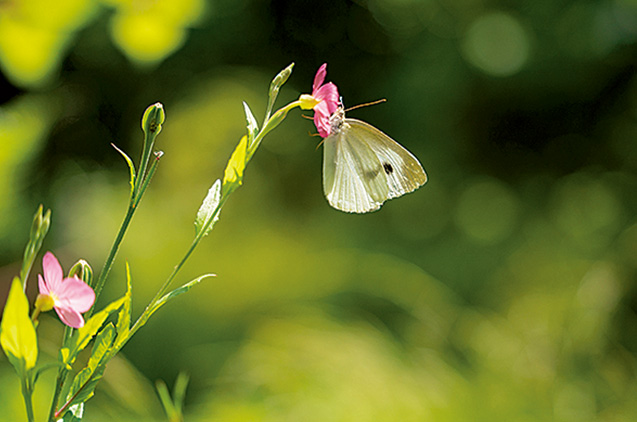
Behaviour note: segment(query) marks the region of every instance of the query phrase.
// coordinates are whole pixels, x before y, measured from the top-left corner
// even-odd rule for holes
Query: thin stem
[[[47,420],[50,422],[54,422],[56,415],[56,407],[58,399],[67,376],[68,376],[68,370],[62,366],[59,371],[56,380],[55,389],[52,402],[50,409],[49,416]]]
[[[125,216],[118,233],[107,258],[94,287],[95,293],[95,301],[93,306],[85,317],[88,319],[93,313],[100,294],[103,288],[106,279],[112,267],[115,258],[118,252],[120,244],[121,244],[129,226],[134,213],[136,209],[131,201],[128,208]]]
[[[26,375],[22,377],[22,394],[24,399],[27,416],[29,422],[34,422],[34,416],[32,402],[32,392],[29,386],[28,375],[24,374]]]
[[[285,118],[290,110],[301,105],[301,101],[296,100],[279,109],[266,121],[265,121],[263,126],[250,145],[249,144],[246,159],[247,163],[256,151],[261,142],[267,134],[279,125]]]
[[[145,177],[137,195],[133,197],[132,202],[132,207],[136,208],[140,201],[141,201],[142,197],[150,183],[155,173],[159,163],[159,161],[163,154],[163,152],[159,151],[155,153],[155,158],[150,167],[146,176]]]
[[[145,179],[146,170],[151,153],[153,147],[155,142],[156,134],[149,134],[145,133],[144,135],[143,148],[137,177],[133,191],[133,197],[141,196],[140,189],[141,185]]]

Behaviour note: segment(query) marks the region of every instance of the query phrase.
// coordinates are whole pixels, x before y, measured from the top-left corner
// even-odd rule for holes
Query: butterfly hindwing
[[[340,132],[332,134],[324,140],[324,193],[329,202],[333,207],[346,212],[364,213],[378,209],[388,197],[389,190],[381,163],[372,149],[358,136],[350,134],[345,124]]]

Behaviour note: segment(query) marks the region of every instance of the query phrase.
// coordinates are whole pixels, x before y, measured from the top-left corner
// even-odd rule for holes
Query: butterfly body
[[[356,119],[346,118],[342,105],[330,118],[330,134],[324,140],[323,184],[325,196],[332,207],[346,212],[363,213],[378,210],[386,200],[398,197],[415,190],[427,182],[427,175],[418,160],[407,150],[384,133],[367,123]]]

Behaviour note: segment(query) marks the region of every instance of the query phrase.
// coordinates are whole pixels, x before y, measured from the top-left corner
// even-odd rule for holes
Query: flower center
[[[46,295],[42,294],[39,294],[36,299],[35,306],[42,312],[46,312],[52,309],[59,304],[59,299],[53,294]]]

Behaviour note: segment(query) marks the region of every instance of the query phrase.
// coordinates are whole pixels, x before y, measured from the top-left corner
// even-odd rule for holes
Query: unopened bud
[[[143,131],[147,134],[152,134],[157,135],[161,131],[162,125],[165,119],[165,112],[162,104],[158,102],[148,107],[144,113],[142,120],[142,127]]]

